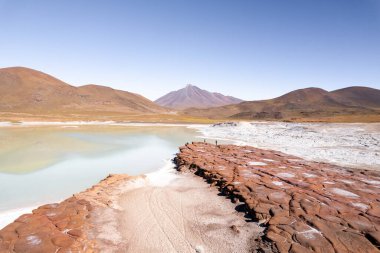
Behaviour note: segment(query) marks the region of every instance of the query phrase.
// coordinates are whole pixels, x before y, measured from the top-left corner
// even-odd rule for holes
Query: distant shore
[[[187,123],[172,123],[150,122],[127,122],[105,121],[21,121],[17,122],[7,121],[0,121],[0,127],[23,126],[103,126],[101,125],[108,126],[134,126],[139,127],[139,126],[143,127],[148,126],[188,126],[201,125],[194,123],[195,124]]]
[[[244,121],[265,122],[282,122],[305,123],[380,123],[380,114],[363,115],[359,114],[351,115],[340,115],[320,117],[298,117],[277,119],[273,118],[247,118],[229,117],[225,118],[221,117],[215,117],[211,118],[207,117],[198,117],[180,113],[158,114],[126,114],[118,113],[96,112],[88,113],[68,112],[44,113],[40,114],[35,112],[0,112],[0,122],[12,122],[16,123],[23,122],[83,122],[87,121],[100,122],[109,122],[150,123],[198,124],[210,124],[233,121],[238,122]]]
[[[380,123],[351,123],[291,122],[253,121],[231,121],[213,124],[195,123],[131,122],[123,122],[108,120],[110,121],[24,121],[18,122],[0,121],[0,128],[5,127],[37,127],[46,126],[68,128],[108,126],[113,127],[179,127],[177,126],[192,128],[199,132],[198,137],[203,139],[218,140],[239,145],[250,145],[261,148],[277,150],[308,159],[317,161],[326,162],[358,168],[364,167],[371,169],[380,170],[380,162],[378,150],[380,143]]]
[[[5,121],[0,121],[0,127],[25,126],[134,126],[138,127],[151,126],[194,126],[213,125],[209,123],[200,123],[194,122],[195,123],[172,122],[155,122],[133,121],[113,121],[87,120],[71,121],[73,120],[61,121],[9,121],[3,120]],[[245,122],[256,123],[295,123],[316,124],[320,123],[343,124],[376,124],[380,123],[380,122],[326,122],[302,121],[298,122],[276,121],[268,121],[264,120],[260,121],[251,121],[244,120],[240,121],[216,121],[215,125],[221,124],[225,124]]]

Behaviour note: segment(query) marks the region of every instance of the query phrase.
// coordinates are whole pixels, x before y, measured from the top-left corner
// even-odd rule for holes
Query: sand
[[[217,190],[210,186],[199,177],[187,173],[179,174],[171,167],[166,167],[165,169],[128,182],[119,189],[114,191],[114,209],[104,209],[96,214],[93,220],[97,222],[91,236],[97,239],[97,245],[101,252],[251,252],[255,245],[254,239],[258,237],[263,228],[256,223],[250,222],[244,217],[244,213],[235,210],[236,206],[223,196],[219,196]]]

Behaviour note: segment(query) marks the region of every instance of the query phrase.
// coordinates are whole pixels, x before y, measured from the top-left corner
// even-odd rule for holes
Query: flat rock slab
[[[91,238],[93,227],[95,223],[92,217],[95,212],[109,207],[112,203],[110,196],[110,192],[116,187],[130,178],[128,175],[111,175],[106,178],[97,184],[83,192],[77,194],[59,203],[43,205],[36,209],[30,214],[25,214],[21,216],[12,223],[0,230],[0,253],[43,253],[47,252],[58,253],[70,252],[83,253],[90,253],[99,252],[96,243],[96,238]]]
[[[53,252],[93,252],[91,245],[83,234],[83,230],[87,221],[90,216],[91,205],[88,201],[72,197],[60,203],[44,205],[36,209],[30,214],[25,214],[21,216],[12,223],[0,230],[0,253],[11,252],[28,252],[32,253]]]
[[[221,192],[231,197],[234,202],[241,202],[244,210],[256,220],[268,226],[262,241],[271,243],[274,251],[283,252],[380,252],[380,172],[345,168],[325,163],[313,162],[279,152],[259,149],[248,146],[222,145],[214,145],[206,143],[192,143],[180,148],[180,152],[175,159],[179,170],[189,170],[200,176],[204,177],[209,183],[218,187]]]

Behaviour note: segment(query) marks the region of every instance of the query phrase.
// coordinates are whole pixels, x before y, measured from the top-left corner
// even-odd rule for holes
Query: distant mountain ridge
[[[242,102],[243,100],[230,96],[226,96],[222,94],[214,92],[211,92],[201,89],[194,85],[188,84],[186,87],[176,91],[173,91],[165,95],[154,101],[157,104],[161,106],[179,110],[189,108],[205,108],[214,107],[232,104],[236,104]]]
[[[0,112],[12,112],[45,113],[81,113],[85,112],[94,113],[98,112],[128,114],[140,114],[163,113],[168,111],[142,96],[134,93],[113,89],[105,86],[95,85],[94,84],[77,87],[72,86],[45,73],[31,69],[22,67],[0,68]]]
[[[281,120],[301,118],[318,118],[342,116],[356,116],[375,115],[378,117],[380,114],[380,90],[372,88],[355,86],[357,87],[349,87],[329,92],[319,88],[308,88],[292,91],[279,97],[273,99],[254,101],[248,101],[233,105],[204,109],[189,109],[184,112],[187,115],[211,118],[251,119],[252,120],[256,119]]]
[[[380,122],[380,90],[372,88],[355,86],[336,90],[331,92],[318,88],[308,88],[295,90],[276,98],[256,101],[245,101],[232,97],[206,91],[192,85],[170,93],[153,102],[138,94],[98,85],[90,84],[78,87],[73,86],[42,72],[22,67],[0,68],[0,121],[6,119],[16,120],[26,117],[39,120],[54,119],[54,120],[65,119],[135,120],[150,121],[155,122],[168,121],[172,122],[184,120],[190,122],[198,120],[202,122],[216,119],[273,120],[307,121],[356,122]],[[176,112],[168,108],[175,108]]]

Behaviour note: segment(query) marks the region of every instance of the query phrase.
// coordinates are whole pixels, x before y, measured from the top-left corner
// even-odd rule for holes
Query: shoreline
[[[379,156],[380,134],[380,123],[295,123],[263,121],[252,121],[230,122],[215,124],[151,123],[124,122],[110,121],[92,121],[46,122],[42,121],[26,122],[19,123],[0,122],[0,128],[29,127],[58,126],[64,128],[95,127],[183,127],[197,131],[198,133],[195,137],[202,139],[219,140],[223,142],[230,143],[237,145],[249,145],[264,149],[277,150],[290,154],[314,161],[333,163],[337,165],[349,166],[353,168],[361,168],[365,167],[375,170],[380,170]]]
[[[257,224],[245,221],[244,213],[236,212],[236,205],[217,194],[217,190],[208,186],[202,179],[190,173],[181,173],[175,170],[175,164],[171,161],[159,170],[138,176],[118,175],[110,175],[91,187],[59,203],[49,204],[35,208],[31,214],[24,214],[4,228],[0,230],[0,250],[6,246],[22,248],[27,248],[32,252],[41,252],[48,246],[60,250],[78,250],[78,252],[155,252],[159,251],[172,252],[230,252],[236,249],[240,252],[249,252],[258,246],[249,239],[253,236],[258,237],[263,231]],[[84,216],[77,218],[77,212],[67,212],[68,206],[62,214],[62,204],[70,206],[76,210],[82,210],[83,205],[87,206],[84,210]],[[58,237],[66,239],[66,243],[55,243],[51,244],[50,239]],[[38,233],[38,243],[32,243],[27,239]],[[46,226],[60,228],[43,234]],[[42,219],[48,221],[41,226],[35,223]],[[30,231],[26,234],[19,234],[21,230]],[[4,245],[5,240],[10,240],[9,244]],[[143,237],[150,237],[147,242]],[[150,227],[147,233],[146,227]],[[8,235],[13,233],[13,237]]]
[[[6,226],[11,223],[15,220],[20,216],[24,214],[30,213],[39,206],[42,206],[40,205],[33,205],[35,206],[17,208],[15,209],[5,210],[4,212],[0,212],[0,230],[4,228]]]
[[[90,252],[138,251],[151,252],[163,250],[187,252],[206,252],[210,251],[229,252],[238,247],[240,252],[247,252],[252,249],[263,248],[280,251],[313,249],[320,246],[298,235],[302,234],[320,239],[326,252],[342,247],[336,238],[327,238],[336,244],[330,245],[318,235],[329,236],[330,231],[325,231],[323,225],[315,225],[315,220],[330,217],[328,222],[337,222],[352,230],[349,234],[350,240],[359,241],[368,249],[372,247],[367,240],[376,246],[380,239],[379,235],[380,227],[377,223],[379,207],[371,194],[362,190],[378,192],[378,181],[375,171],[345,168],[342,175],[333,180],[335,168],[342,167],[312,159],[306,160],[269,149],[258,149],[251,146],[260,146],[250,142],[250,132],[243,133],[246,126],[266,126],[272,122],[225,124],[212,127],[210,125],[129,123],[121,126],[143,127],[154,126],[162,127],[181,126],[195,129],[203,138],[221,140],[226,133],[231,133],[227,142],[238,143],[236,156],[228,157],[228,152],[223,155],[224,160],[229,160],[226,168],[239,173],[221,179],[219,174],[207,168],[218,166],[219,160],[207,160],[219,153],[212,149],[219,146],[202,143],[197,144],[212,148],[191,148],[195,159],[187,161],[188,166],[177,173],[172,164],[168,163],[160,169],[138,176],[130,176],[123,174],[111,175],[84,191],[56,204],[49,204],[33,210],[33,214],[25,214],[6,227],[6,237],[4,237],[4,229],[0,229],[0,247],[29,246],[28,237],[32,235],[17,231],[41,232],[46,230],[37,226],[35,221],[43,220],[51,230],[41,236],[41,242],[32,246],[38,249],[46,243],[51,247]],[[279,194],[286,199],[282,194],[290,189],[298,194],[288,193],[296,203],[302,212],[302,217],[308,217],[306,225],[294,215],[284,215],[283,209],[289,203],[282,203],[280,207],[274,203]],[[276,137],[276,127],[282,131],[300,131],[304,134],[318,137],[320,133],[306,127],[322,124],[306,123],[307,124],[277,123],[272,135]],[[267,178],[255,186],[246,186],[250,193],[265,186],[266,190],[253,197],[235,193],[244,189],[242,181],[256,182],[257,178]],[[345,129],[361,130],[360,124],[354,123],[345,128],[347,124],[332,128],[333,132],[359,138]],[[322,213],[322,218],[315,213],[316,205],[332,206],[339,202],[338,209]],[[256,157],[251,158],[253,168],[242,163],[252,154],[267,154],[265,162]],[[265,172],[260,169],[261,163],[276,165]],[[314,204],[312,208],[300,200],[308,196],[314,196],[309,201]],[[51,243],[51,233],[67,243]],[[311,139],[306,137],[305,150],[312,153],[315,146],[307,146]],[[256,199],[263,206],[255,207],[252,203],[248,203],[246,199]],[[296,195],[305,191],[305,187],[312,187],[313,191],[305,196]],[[64,211],[58,222],[49,216]],[[349,160],[354,154],[347,151],[341,154]],[[283,167],[284,162],[286,166],[284,172],[270,172]],[[346,172],[353,174],[355,180],[345,177]],[[376,130],[379,124],[372,124],[370,133]],[[285,157],[280,166],[276,163],[276,159]],[[294,216],[298,227],[291,226]],[[232,241],[231,245],[224,245],[223,241]],[[346,233],[339,228],[334,233]],[[304,178],[298,183],[299,176],[300,172]],[[264,200],[259,199],[261,195],[269,196]],[[337,202],[331,197],[339,194]],[[132,231],[142,236],[133,237]],[[321,175],[322,179],[317,182],[317,175]],[[342,217],[335,215],[343,210]],[[208,223],[210,219],[217,222],[212,224]],[[359,232],[360,238],[352,236]],[[60,126],[71,126],[72,122]],[[330,171],[328,176],[324,175],[325,171]],[[326,202],[326,196],[333,199]],[[8,246],[1,245],[8,240]],[[247,142],[251,147],[243,147]],[[370,158],[367,162],[377,162]],[[239,222],[231,224],[231,219]],[[368,177],[367,183],[362,177]],[[196,217],[200,217],[201,221],[196,221]],[[90,251],[83,251],[87,246]],[[57,225],[63,229],[56,230]],[[198,235],[203,233],[207,238]],[[317,204],[313,198],[319,199]],[[150,244],[149,239],[156,242]],[[154,248],[156,244],[162,248]],[[73,229],[73,234],[67,234]],[[366,145],[365,141],[359,145]],[[191,168],[195,164],[197,169]],[[245,171],[249,167],[252,171]],[[177,162],[180,168],[181,162]]]
[[[145,122],[129,122],[107,121],[22,121],[18,122],[4,121],[0,121],[0,127],[22,127],[45,126],[120,126],[143,127],[155,126],[160,127],[172,127],[170,126],[176,127],[181,126],[185,127],[190,126],[199,126],[210,125],[207,123],[202,124],[200,123],[161,123],[157,122],[157,123],[151,122],[153,123]]]
[[[164,185],[168,184],[171,180],[174,180],[172,173],[173,171],[171,159],[170,158],[162,167],[150,172],[135,176],[130,177],[140,177],[144,178],[145,177],[149,179],[151,183],[157,186]],[[51,199],[50,201],[42,203],[36,203],[32,205],[28,206],[3,210],[5,211],[0,211],[0,230],[17,219],[20,216],[24,214],[28,214],[39,207],[49,203],[51,203]],[[73,196],[79,194],[83,193],[96,186],[104,180],[108,178],[109,175],[97,182],[89,188],[85,189],[85,190],[78,193],[74,193]],[[58,199],[54,201],[55,203],[59,203],[65,200],[66,199]],[[119,175],[128,175],[126,174],[116,174]]]
[[[0,121],[0,127],[25,126],[68,126],[72,125],[85,126],[185,126],[202,126],[223,124],[236,123],[238,124],[243,123],[266,124],[280,123],[281,124],[295,124],[316,125],[320,124],[335,125],[361,125],[365,124],[372,125],[380,124],[380,122],[317,122],[313,121],[307,122],[301,122],[275,121],[271,121],[239,120],[227,120],[215,121],[214,123],[210,123],[186,122],[155,122],[133,121],[117,121],[87,120],[76,120],[72,121],[68,120],[66,121]]]
[[[2,194],[0,192],[1,212],[14,209],[38,205],[62,200],[77,192],[82,191],[104,178],[109,174],[124,174],[135,175],[157,170],[162,167],[167,159],[177,152],[179,146],[189,140],[193,140],[196,131],[185,127],[96,127],[88,126],[77,129],[64,129],[54,126],[52,127],[28,127],[0,128],[0,134],[2,138],[0,157],[2,172],[0,176]],[[142,162],[148,152],[150,159]],[[28,194],[22,193],[27,190]]]
[[[182,146],[173,163],[168,163],[159,170],[139,176],[111,175],[84,191],[59,203],[45,205],[33,210],[33,214],[25,214],[0,231],[0,248],[14,247],[32,252],[43,252],[46,247],[57,250],[75,250],[79,252],[194,252],[251,252],[259,249],[268,252],[286,252],[290,250],[304,252],[339,252],[352,247],[359,252],[374,252],[380,245],[380,207],[374,199],[379,193],[380,173],[367,170],[353,170],[329,164],[309,161],[279,152],[254,148],[249,146],[217,145],[199,142]]]
[[[223,130],[232,131],[228,128],[222,126],[216,127],[210,127],[210,125],[188,124],[163,124],[159,123],[155,124],[145,123],[126,123],[122,126],[130,126],[134,127],[136,126],[143,127],[156,126],[158,127],[181,126],[194,129],[199,133],[196,136],[203,139],[218,140],[222,143],[226,141],[229,143],[233,143],[237,145],[242,145],[261,146],[250,142],[249,139],[244,140],[245,136],[231,136],[231,138],[223,138],[224,132],[218,133],[218,132]],[[12,210],[16,210],[22,208],[28,208],[30,211],[30,207],[20,206],[22,207],[6,210],[3,212],[5,215],[14,217],[14,214],[9,214]],[[372,168],[365,165],[357,166],[353,169],[358,169],[363,168],[370,169],[379,170],[380,168],[379,166]],[[62,122],[66,124],[61,126],[65,127],[69,126],[72,124],[76,124],[81,122]],[[94,121],[90,121],[82,126],[88,126],[87,123],[94,127],[98,122]],[[271,122],[254,122],[254,124],[258,124],[262,125],[271,124]],[[24,127],[29,127],[39,126],[37,121],[31,124]],[[111,124],[111,120],[107,122],[100,122],[103,124],[100,126],[109,126],[106,124]],[[318,152],[312,152],[313,147],[304,150],[309,150],[310,155]],[[322,161],[331,163],[332,161],[325,157]],[[61,123],[59,122],[51,122],[53,127]],[[349,125],[361,125],[361,123],[353,123]],[[371,127],[376,127],[380,124],[372,124]],[[344,156],[348,158],[346,160],[353,159],[351,157]],[[299,156],[301,156],[296,152],[292,153]],[[273,148],[271,149],[282,150],[279,148]],[[369,152],[366,152],[365,156],[368,156]],[[367,162],[372,161],[368,157]],[[210,130],[215,132],[211,135]],[[308,160],[318,160],[316,159],[310,159],[310,156]],[[264,149],[268,149],[268,144]],[[2,128],[0,121],[0,129]],[[237,123],[238,127],[241,123]],[[37,204],[32,206],[38,206],[38,202]],[[49,122],[43,122],[49,124]],[[112,122],[118,124],[120,123],[114,122]],[[249,124],[248,122],[243,124]],[[208,131],[204,131],[205,128]],[[340,164],[338,161],[336,164]],[[240,138],[242,140],[237,140]],[[236,134],[237,132],[233,132]]]

